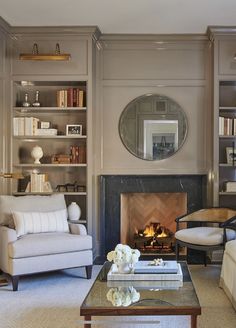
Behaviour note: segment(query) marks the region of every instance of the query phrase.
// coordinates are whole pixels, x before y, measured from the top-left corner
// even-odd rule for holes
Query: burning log
[[[153,222],[148,225],[142,230],[136,231],[138,232],[134,235],[134,239],[136,247],[143,252],[150,251],[171,252],[173,251],[174,244],[175,242],[174,233],[166,227],[161,225],[159,222]]]

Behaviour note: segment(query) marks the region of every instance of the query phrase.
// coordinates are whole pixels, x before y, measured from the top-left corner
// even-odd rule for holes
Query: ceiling
[[[100,29],[102,33],[150,33],[161,34],[196,33],[205,33],[208,25],[232,26],[236,25],[236,0],[41,0],[37,1],[33,0],[0,0],[0,14],[11,26],[72,26],[97,25]]]

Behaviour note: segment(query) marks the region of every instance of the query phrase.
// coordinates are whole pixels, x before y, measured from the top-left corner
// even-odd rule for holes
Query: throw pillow
[[[69,232],[69,228],[67,220],[67,209],[62,210],[47,212],[12,212],[14,222],[16,231],[18,237],[27,234],[31,233],[54,232]]]

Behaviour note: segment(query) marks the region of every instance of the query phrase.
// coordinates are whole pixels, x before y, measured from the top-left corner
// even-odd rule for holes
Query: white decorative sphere
[[[40,146],[37,146],[33,147],[33,148],[31,152],[31,155],[34,159],[34,164],[41,164],[40,160],[43,156],[43,151],[41,147]]]
[[[80,219],[81,215],[81,210],[79,206],[76,202],[71,202],[71,204],[69,205],[67,209],[68,211],[68,216],[69,220],[73,221],[78,220]]]

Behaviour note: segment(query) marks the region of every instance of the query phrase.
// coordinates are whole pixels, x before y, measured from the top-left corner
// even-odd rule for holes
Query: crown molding
[[[166,42],[187,41],[208,41],[208,38],[206,34],[103,34],[100,38],[101,41],[110,41],[108,40],[117,41],[151,41],[162,42],[160,41]]]
[[[0,30],[1,30],[6,33],[10,33],[11,26],[0,16]]]
[[[211,40],[214,40],[215,36],[235,36],[236,34],[236,26],[208,26],[207,31],[208,38]]]

